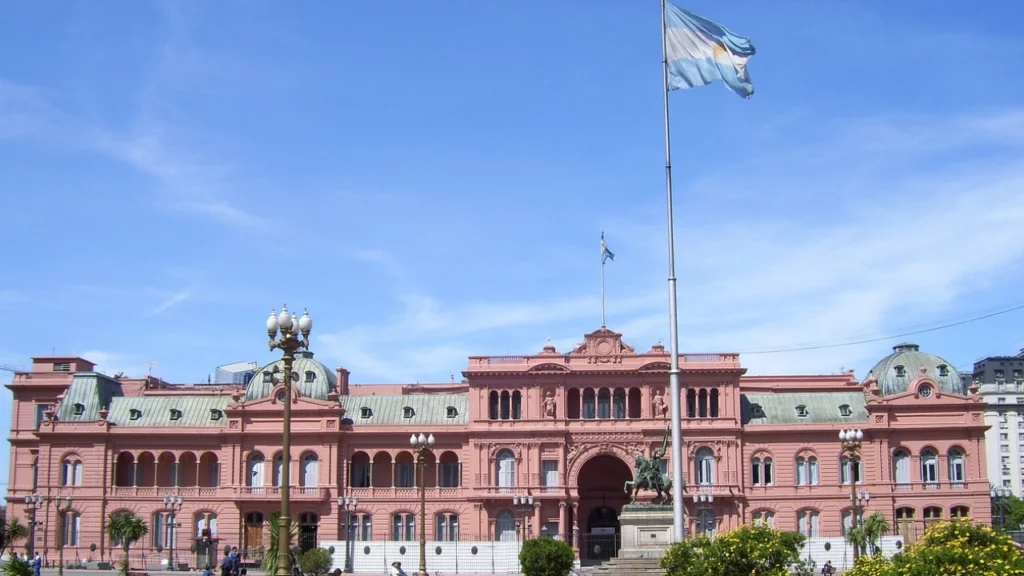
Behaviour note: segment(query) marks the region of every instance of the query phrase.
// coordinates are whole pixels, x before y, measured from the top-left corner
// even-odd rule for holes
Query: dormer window
[[[751,410],[753,418],[762,418],[766,417],[763,407],[759,404],[753,403],[755,404],[751,404]]]
[[[938,376],[941,377],[945,377],[949,375],[949,372],[948,365],[944,364],[941,364],[937,366],[938,370]]]
[[[796,414],[798,418],[806,418],[809,413],[805,405],[799,405],[795,407]]]
[[[295,371],[294,370],[291,374],[291,379],[293,383],[295,383],[299,382],[300,378],[299,372]]]
[[[316,378],[316,373],[312,371],[306,371],[305,374],[305,382],[310,383],[315,382]]]
[[[264,371],[263,374],[263,382],[266,383],[272,383],[273,381],[273,376],[272,372],[268,371]]]
[[[217,409],[211,409],[210,414],[210,419],[214,421],[218,421],[219,420],[223,417],[223,413],[221,410]]]
[[[182,411],[178,409],[170,409],[170,419],[173,421],[180,420],[182,416]]]
[[[905,375],[905,367],[902,365],[898,365],[894,367],[895,375],[897,377],[904,377]]]
[[[71,372],[71,367],[70,363],[66,362],[62,362],[58,363],[53,363],[53,372]]]
[[[1013,375],[1014,379],[1021,380],[1024,375],[1024,371],[1023,373],[1021,369],[1014,369],[1013,371]]]
[[[927,398],[932,396],[933,390],[930,385],[924,384],[918,390],[919,395],[922,397]]]
[[[446,414],[447,418],[456,418],[458,414],[458,410],[453,406],[448,406],[446,409]]]
[[[131,408],[129,418],[130,416],[130,420],[137,420],[141,419],[142,415],[142,411],[138,409],[132,409]]]
[[[840,415],[843,417],[849,417],[852,415],[852,411],[849,405],[844,404],[839,406]]]
[[[80,403],[75,403],[73,406],[73,414],[76,416],[80,416],[84,414],[85,410],[85,405]]]
[[[403,417],[406,418],[412,418],[415,414],[415,412],[412,407],[407,406],[403,408]]]
[[[285,399],[285,394],[284,390],[279,390],[276,396],[276,401],[279,403],[284,403]]]
[[[365,407],[361,407],[360,414],[361,418],[365,418],[363,419],[370,418],[372,415],[372,410],[368,407],[363,406]]]
[[[1004,370],[1000,369],[996,369],[995,371],[994,369],[994,374],[995,378],[1000,379],[1004,378],[1005,376]]]

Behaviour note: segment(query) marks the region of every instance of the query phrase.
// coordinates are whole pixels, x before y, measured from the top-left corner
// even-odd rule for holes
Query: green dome
[[[295,355],[292,371],[292,378],[293,386],[298,389],[301,396],[319,400],[327,400],[330,392],[336,391],[337,387],[336,374],[324,365],[313,359],[313,353],[308,351],[298,351]],[[284,371],[283,360],[279,360],[263,367],[253,376],[246,390],[245,401],[251,401],[269,397],[276,384],[271,377],[276,366],[280,374]]]
[[[883,396],[893,395],[907,392],[911,382],[921,376],[924,368],[924,375],[936,382],[941,392],[965,395],[967,393],[956,369],[953,365],[941,357],[920,351],[918,345],[910,343],[902,343],[893,347],[893,353],[879,361],[871,371],[877,382]]]

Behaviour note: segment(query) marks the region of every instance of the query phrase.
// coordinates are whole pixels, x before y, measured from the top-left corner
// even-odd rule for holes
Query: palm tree
[[[891,527],[885,516],[879,512],[875,512],[863,520],[863,528],[866,540],[870,547],[870,554],[873,555],[878,542],[882,536],[889,532]]]
[[[0,528],[3,532],[3,544],[0,548],[0,557],[6,552],[8,545],[14,550],[14,542],[28,537],[28,529],[17,517],[13,517]]]
[[[133,512],[129,511],[122,511],[111,514],[106,525],[106,532],[114,542],[120,542],[124,555],[124,560],[121,569],[121,574],[126,574],[130,569],[129,550],[131,545],[136,542],[148,533],[148,528],[144,520]]]
[[[276,574],[278,565],[279,529],[280,513],[274,513],[269,516],[265,523],[265,528],[269,536],[270,541],[260,567],[266,575],[272,576]],[[293,521],[290,525],[291,540],[293,542],[297,541],[299,530],[298,523]]]

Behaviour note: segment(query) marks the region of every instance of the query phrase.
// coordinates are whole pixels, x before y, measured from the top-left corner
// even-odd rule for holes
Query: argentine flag
[[[748,38],[737,36],[719,24],[665,2],[665,49],[670,89],[684,89],[708,84],[716,80],[722,80],[732,91],[745,98],[751,97],[755,93],[746,68],[747,60],[755,54],[755,48]]]
[[[604,234],[602,231],[601,238],[601,263],[604,264],[608,260],[614,260],[614,254],[608,248],[605,242],[604,238]]]

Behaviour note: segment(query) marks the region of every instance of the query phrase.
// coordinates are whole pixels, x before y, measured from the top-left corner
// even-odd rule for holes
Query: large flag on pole
[[[752,97],[754,90],[746,69],[747,60],[755,54],[755,48],[749,39],[734,34],[722,25],[665,2],[665,48],[670,90],[690,88],[709,84],[716,80],[721,80],[734,92],[746,98]]]
[[[602,231],[601,238],[601,259],[603,264],[608,260],[614,260],[614,254],[608,248],[605,242],[604,238],[604,234]]]

